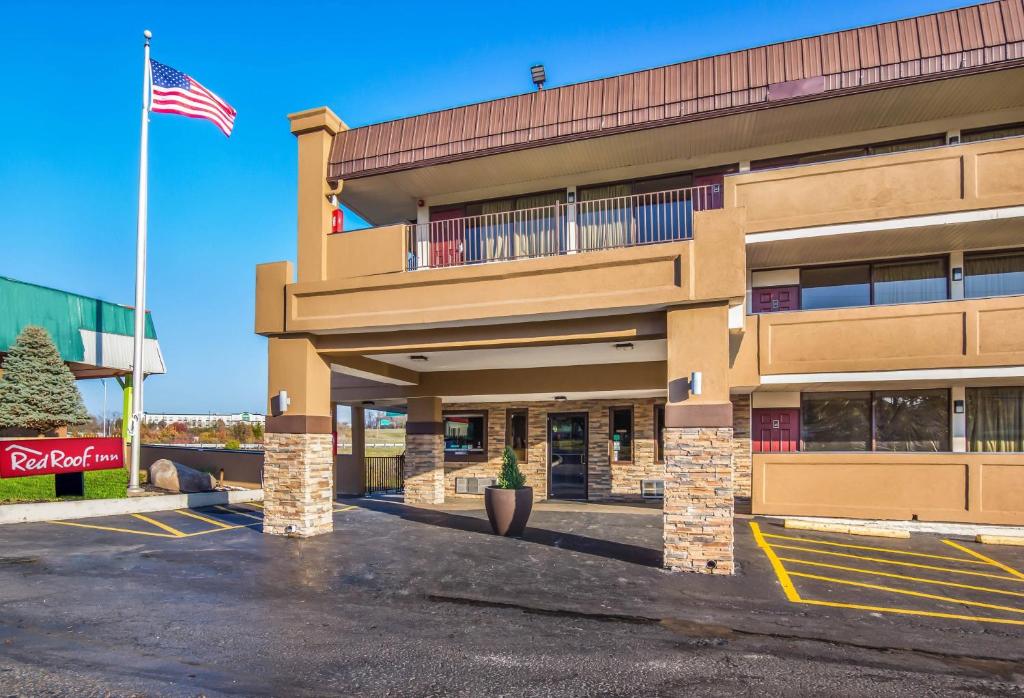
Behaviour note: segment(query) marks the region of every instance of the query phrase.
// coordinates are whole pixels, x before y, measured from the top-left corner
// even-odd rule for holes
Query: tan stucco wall
[[[294,282],[294,270],[291,262],[284,261],[257,265],[256,272],[255,333],[260,334],[281,333],[285,331],[285,287]]]
[[[958,453],[804,453],[754,454],[752,511],[756,514],[777,514],[892,519],[910,519],[916,515],[919,520],[1024,525],[1024,454]]]
[[[743,174],[726,178],[726,205],[746,208],[745,232],[749,233],[843,223],[1018,205],[1024,200],[1024,137],[953,146]]]
[[[336,279],[400,272],[405,271],[405,234],[406,228],[403,224],[383,227],[351,231],[327,236],[325,252],[326,256],[325,278]]]
[[[759,317],[760,371],[762,375],[796,373],[1024,365],[1024,296],[1010,296],[986,299],[764,314]]]

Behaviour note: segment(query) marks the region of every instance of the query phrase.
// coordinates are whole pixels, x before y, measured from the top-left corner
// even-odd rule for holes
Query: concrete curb
[[[104,499],[0,505],[0,525],[111,516],[115,515],[162,511],[258,501],[263,501],[263,489],[237,490],[184,494],[160,495],[119,499]]]
[[[1024,536],[1005,536],[982,534],[976,536],[975,542],[983,544],[1019,546],[1024,546]]]
[[[912,534],[927,533],[955,536],[973,539],[978,535],[1024,536],[1024,526],[1003,525],[915,521],[905,520],[877,520],[798,516],[788,517],[777,515],[757,515],[753,518],[784,524],[786,520],[811,522],[819,524],[836,524],[843,526],[871,527],[907,531]]]
[[[784,529],[849,534],[854,535],[905,539],[910,537],[910,531],[889,528],[844,524],[818,522],[795,519],[784,519]]]

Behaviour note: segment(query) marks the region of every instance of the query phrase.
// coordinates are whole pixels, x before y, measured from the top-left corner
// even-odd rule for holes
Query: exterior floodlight
[[[690,383],[691,393],[696,396],[702,395],[702,372],[698,371],[694,371],[691,375]]]
[[[543,89],[546,81],[546,72],[544,67],[542,64],[531,66],[531,77],[533,82],[539,90]]]

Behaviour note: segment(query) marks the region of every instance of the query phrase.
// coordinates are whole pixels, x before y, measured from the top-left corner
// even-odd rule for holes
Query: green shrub
[[[225,444],[225,448],[229,450],[240,450],[240,442],[236,439],[228,439]]]
[[[503,489],[522,489],[525,485],[525,477],[519,467],[517,458],[514,452],[510,447],[506,446],[503,453],[502,460],[502,468],[496,483],[496,487]]]

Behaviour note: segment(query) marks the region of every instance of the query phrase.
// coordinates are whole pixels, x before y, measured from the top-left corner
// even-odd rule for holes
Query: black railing
[[[366,469],[366,494],[372,494],[390,492],[401,492],[404,488],[404,472],[405,454],[390,456],[369,456],[365,457]]]

